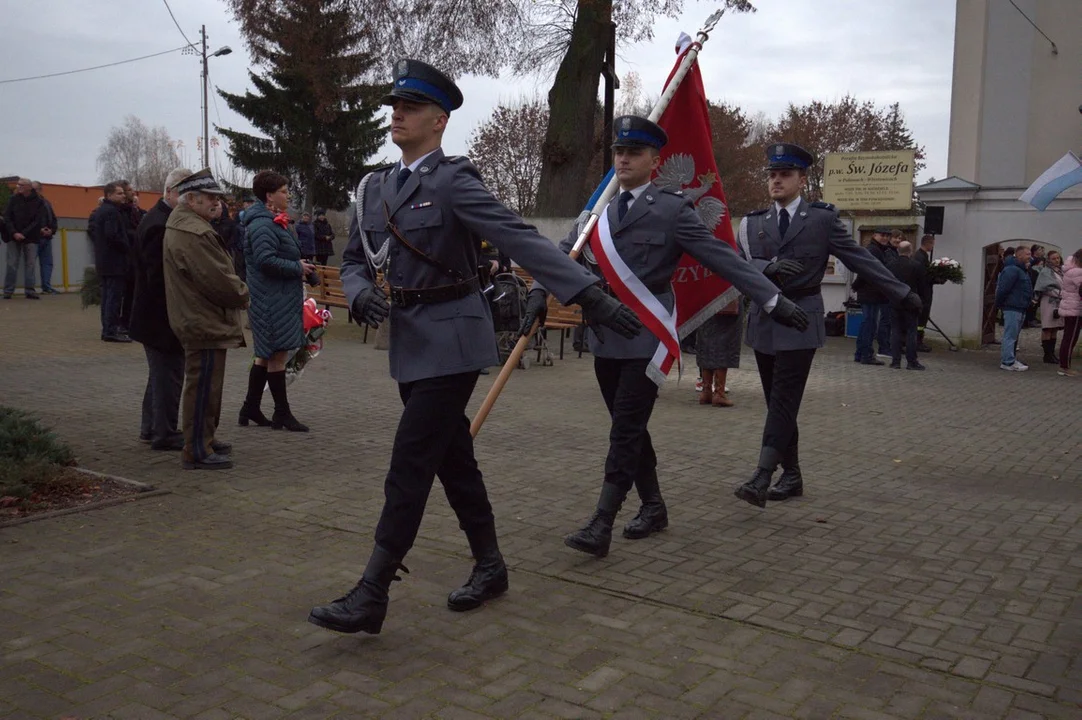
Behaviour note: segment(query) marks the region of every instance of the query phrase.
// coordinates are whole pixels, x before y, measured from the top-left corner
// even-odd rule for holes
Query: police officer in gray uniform
[[[614,120],[614,167],[621,191],[605,209],[615,249],[625,263],[670,313],[676,300],[669,282],[682,255],[686,252],[763,306],[771,308],[769,320],[802,329],[809,323],[803,311],[725,243],[718,240],[700,219],[692,202],[679,191],[661,190],[649,180],[660,163],[660,150],[668,140],[665,131],[654,123],[641,117],[627,116]],[[609,550],[615,517],[632,485],[636,486],[642,505],[638,514],[624,528],[624,538],[641,539],[668,526],[667,510],[660,493],[656,467],[657,460],[647,427],[658,393],[658,385],[645,372],[661,341],[648,330],[633,339],[621,339],[589,329],[587,336],[600,390],[611,417],[610,443],[605,466],[605,475],[595,513],[583,528],[565,538],[566,546],[603,558]],[[530,327],[535,317],[544,317],[545,289],[538,281],[530,291],[523,329]],[[561,249],[570,250],[578,234],[574,230],[560,244]],[[604,279],[596,264],[591,264],[594,274]]]
[[[769,320],[753,296],[745,342],[754,349],[768,409],[758,466],[750,481],[735,489],[735,496],[759,507],[765,507],[767,499],[782,500],[803,494],[802,476],[799,466],[797,416],[816,349],[823,346],[825,333],[824,306],[820,286],[831,254],[879,289],[896,305],[920,311],[921,299],[850,236],[833,206],[821,202],[809,203],[800,197],[808,167],[816,161],[810,153],[798,145],[782,143],[768,146],[768,189],[774,205],[752,213],[742,220],[737,239],[742,255],[782,287],[782,294],[798,303],[813,320],[806,329],[783,327]],[[770,487],[772,476],[779,464],[784,470],[775,487]]]
[[[499,363],[493,321],[477,277],[482,236],[550,286],[562,302],[582,304],[585,317],[630,338],[642,327],[632,311],[604,293],[590,274],[495,199],[484,186],[476,169],[466,158],[445,156],[440,147],[450,112],[462,106],[462,95],[454,83],[439,71],[417,60],[402,60],[395,64],[393,89],[383,102],[391,107],[391,139],[402,151],[402,161],[375,171],[362,180],[340,274],[354,316],[374,328],[390,315],[390,373],[397,382],[404,408],[396,433],[385,489],[385,502],[375,535],[376,544],[360,581],[343,597],[311,611],[310,622],[335,631],[379,633],[386,614],[389,586],[415,539],[435,476],[439,477],[476,561],[468,582],[448,596],[448,607],[458,611],[472,609],[508,590],[507,571],[498,546],[493,513],[476,460],[465,409],[481,369]],[[390,287],[390,303],[375,278],[380,270]]]

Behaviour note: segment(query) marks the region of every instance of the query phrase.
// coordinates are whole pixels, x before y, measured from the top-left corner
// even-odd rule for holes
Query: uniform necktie
[[[397,191],[401,191],[404,185],[412,173],[409,168],[402,168],[398,175],[397,180]]]
[[[790,224],[790,216],[788,210],[783,208],[779,214],[779,234],[781,238],[784,238]]]
[[[622,221],[627,213],[630,201],[633,199],[633,195],[631,191],[625,191],[620,194],[618,205],[618,220]]]

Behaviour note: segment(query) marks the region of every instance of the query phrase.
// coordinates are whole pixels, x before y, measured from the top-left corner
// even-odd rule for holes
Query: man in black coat
[[[922,370],[926,368],[917,360],[917,325],[920,313],[901,307],[892,307],[892,334],[891,338],[892,360],[890,367],[899,370],[903,343],[907,361],[907,370]],[[909,286],[910,290],[922,299],[929,294],[931,285],[926,265],[913,258],[914,248],[908,241],[903,241],[897,246],[898,258],[888,267],[896,278]]]
[[[101,287],[101,305],[102,341],[130,343],[131,339],[122,329],[121,313],[129,272],[130,253],[133,232],[130,210],[122,184],[112,181],[103,187],[105,199],[96,212],[94,218],[95,260]]]
[[[174,186],[193,173],[187,169],[174,169],[166,178],[163,197],[144,215],[137,228],[131,256],[135,279],[129,337],[143,344],[148,364],[148,379],[142,403],[140,440],[151,443],[152,449],[181,451],[183,447],[183,435],[178,429],[178,418],[184,375],[185,356],[182,345],[170,327],[167,309],[163,261],[163,241],[168,218],[178,201],[179,195]]]
[[[917,352],[930,352],[932,348],[924,343],[925,330],[930,318],[930,308],[932,304],[934,285],[929,281],[927,296],[922,298],[923,306],[917,326]],[[921,244],[915,255],[915,259],[927,269],[930,265],[934,250],[935,236],[931,234],[924,234],[921,239]]]
[[[41,231],[37,255],[39,262],[41,274],[41,286],[43,294],[59,294],[51,282],[54,267],[53,250],[53,239],[59,230],[58,221],[51,203],[44,195],[41,182],[33,181],[32,186],[35,192],[41,197],[46,213],[46,219]]]
[[[888,340],[879,332],[881,322],[890,322],[882,319],[889,313],[890,306],[885,295],[874,285],[858,275],[853,284],[853,288],[857,293],[857,299],[862,309],[862,323],[856,342],[855,361],[870,365],[884,365],[882,361],[877,360],[872,347],[878,335],[880,355],[886,353]],[[886,252],[890,245],[890,230],[885,228],[877,228],[867,249],[877,260],[886,265]]]
[[[17,182],[15,193],[10,199],[4,213],[12,240],[5,245],[7,263],[3,294],[3,299],[11,299],[14,293],[19,264],[23,264],[24,290],[27,299],[40,299],[35,290],[35,269],[38,245],[42,228],[48,223],[44,204],[41,197],[33,190],[30,179],[20,178]]]

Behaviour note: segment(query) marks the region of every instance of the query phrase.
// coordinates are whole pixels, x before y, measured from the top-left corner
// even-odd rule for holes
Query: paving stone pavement
[[[295,413],[313,428],[308,436],[234,425],[247,367],[243,350],[229,355],[221,437],[234,443],[237,468],[227,472],[182,472],[177,456],[154,453],[136,441],[145,367],[141,346],[99,343],[96,308],[82,311],[75,296],[0,302],[0,402],[38,413],[75,447],[82,466],[156,484],[172,494],[0,530],[0,717],[5,718],[452,718],[1082,718],[1082,385],[1034,362],[1028,374],[1004,373],[993,352],[930,353],[925,374],[866,367],[851,362],[851,340],[833,339],[817,357],[801,416],[805,497],[758,511],[730,495],[754,467],[764,411],[752,357],[729,379],[736,408],[698,407],[690,376],[663,389],[651,426],[671,522],[669,531],[644,541],[616,539],[608,559],[590,559],[563,546],[561,538],[588,517],[599,489],[608,426],[588,356],[516,373],[477,441],[477,452],[495,506],[504,554],[511,566],[511,593],[477,612],[449,613],[444,596],[469,573],[468,547],[440,490],[435,490],[404,581],[393,585],[389,618],[380,636],[339,636],[306,623],[307,610],[352,586],[368,555],[399,404],[385,358],[338,314],[323,353],[290,392]],[[477,407],[495,374],[483,379],[472,404]],[[635,514],[633,497],[618,522]]]

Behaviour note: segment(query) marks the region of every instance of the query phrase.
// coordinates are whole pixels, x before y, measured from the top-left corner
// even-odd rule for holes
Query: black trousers
[[[615,485],[626,493],[635,485],[655,479],[657,460],[647,427],[660,389],[645,373],[650,359],[611,359],[595,357],[595,374],[611,420],[608,453],[606,458],[604,482]]]
[[[405,557],[415,541],[435,476],[439,477],[450,505],[458,518],[460,526],[469,535],[474,529],[494,525],[494,518],[483,480],[474,455],[473,442],[465,410],[480,373],[475,371],[399,384],[399,391],[404,407],[395,436],[390,465],[385,482],[385,502],[375,535],[376,543],[400,559]]]
[[[144,345],[148,366],[148,379],[143,398],[140,436],[150,437],[153,442],[165,443],[182,435],[178,429],[178,418],[184,378],[185,355],[183,351],[172,353],[166,352]]]
[[[755,352],[761,382],[768,407],[768,411],[762,439],[762,447],[773,449],[781,457],[790,448],[796,448],[799,440],[797,418],[806,384],[816,350],[812,349],[780,351],[773,355]]]
[[[923,332],[929,321],[930,317],[930,311],[933,299],[933,292],[930,290],[926,298],[922,298],[923,302],[922,310],[921,310],[917,328],[919,332]]]
[[[905,348],[905,356],[908,364],[913,365],[918,362],[917,353],[917,329],[919,314],[908,310],[892,309],[892,329],[891,342],[892,364],[900,364],[903,343]]]

